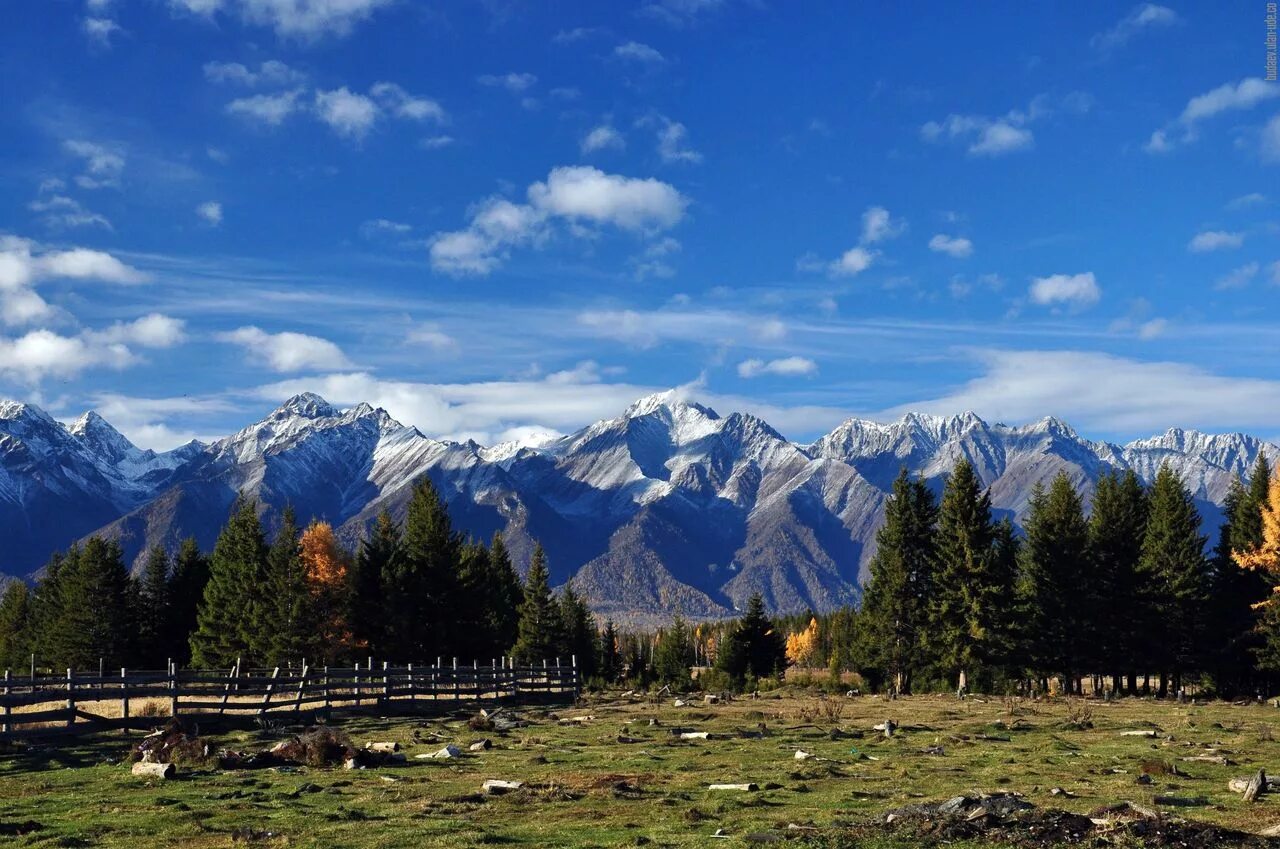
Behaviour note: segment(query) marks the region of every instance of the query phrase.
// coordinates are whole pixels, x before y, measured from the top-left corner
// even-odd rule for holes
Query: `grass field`
[[[247,829],[256,845],[307,847],[393,847],[510,845],[535,847],[740,845],[790,835],[824,846],[902,847],[920,845],[909,837],[849,830],[899,806],[963,794],[1016,791],[1033,804],[1084,813],[1120,799],[1253,833],[1280,822],[1280,795],[1247,805],[1226,786],[1229,778],[1280,765],[1280,743],[1273,737],[1280,711],[1260,705],[1180,705],[1139,700],[1080,703],[913,697],[892,702],[870,697],[824,700],[802,693],[780,692],[718,705],[675,705],[590,696],[579,707],[523,709],[528,726],[503,733],[471,731],[463,716],[430,719],[335,719],[358,746],[367,740],[398,741],[408,753],[407,765],[365,770],[307,768],[228,772],[207,768],[182,769],[175,781],[151,782],[131,777],[123,759],[136,735],[113,734],[0,753],[0,834],[17,823],[36,823],[40,828],[10,841],[17,846],[228,846]],[[207,734],[220,746],[243,749],[269,746],[280,738],[258,731]],[[502,797],[478,795],[485,779],[524,780],[526,788]],[[465,752],[458,760],[417,760],[451,741]],[[709,791],[709,783],[758,783],[758,792]],[[673,728],[712,732],[712,740],[680,740]],[[870,729],[888,718],[901,727],[891,740]],[[1188,808],[1157,805],[1157,796],[1201,800]],[[466,746],[485,736],[495,747],[472,755]],[[1122,732],[1149,728],[1157,737],[1122,736]],[[1234,764],[1187,759],[1222,756]],[[797,761],[797,748],[814,756]]]

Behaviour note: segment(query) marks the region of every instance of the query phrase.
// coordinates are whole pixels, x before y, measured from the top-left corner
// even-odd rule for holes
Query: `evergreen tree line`
[[[859,672],[872,687],[905,693],[921,689],[980,688],[988,691],[1046,689],[1053,678],[1067,692],[1081,693],[1087,679],[1095,692],[1170,694],[1191,683],[1227,696],[1265,692],[1280,667],[1280,613],[1266,606],[1280,561],[1241,569],[1242,554],[1265,549],[1263,524],[1272,469],[1260,456],[1247,486],[1237,478],[1227,497],[1217,545],[1209,554],[1192,494],[1171,468],[1163,466],[1148,487],[1132,472],[1109,472],[1099,480],[1089,506],[1065,473],[1034,489],[1021,535],[1008,520],[994,518],[990,497],[967,460],[958,461],[938,499],[922,479],[902,471],[892,487],[860,610],[783,619],[797,650],[805,651],[804,665]]]

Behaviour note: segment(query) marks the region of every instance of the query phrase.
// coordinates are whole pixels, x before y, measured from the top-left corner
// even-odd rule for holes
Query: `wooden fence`
[[[387,664],[346,667],[251,669],[237,665],[226,671],[182,670],[171,664],[167,671],[120,670],[119,674],[67,670],[64,676],[39,675],[17,676],[7,669],[0,683],[0,739],[83,733],[105,729],[155,724],[156,717],[191,714],[250,717],[271,717],[313,711],[360,709],[399,712],[439,709],[461,701],[525,701],[574,699],[580,690],[576,662],[520,666],[503,659],[482,667],[479,663],[393,666]]]

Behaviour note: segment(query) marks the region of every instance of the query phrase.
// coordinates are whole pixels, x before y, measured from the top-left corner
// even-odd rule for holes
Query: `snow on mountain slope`
[[[93,412],[66,427],[33,406],[0,401],[0,530],[12,544],[0,572],[21,573],[37,567],[50,552],[94,531],[117,536],[133,558],[155,543],[173,547],[189,534],[210,547],[238,491],[260,498],[269,529],[286,503],[305,521],[313,516],[332,522],[348,545],[355,545],[383,509],[402,519],[413,483],[426,474],[445,498],[458,528],[480,540],[502,531],[522,569],[537,541],[546,547],[556,583],[572,579],[600,611],[619,618],[664,619],[677,610],[691,616],[726,616],[757,591],[777,610],[825,609],[857,600],[891,483],[903,465],[939,489],[957,459],[968,458],[990,489],[996,510],[1019,519],[1034,487],[1064,470],[1087,494],[1108,468],[1132,469],[1148,481],[1166,461],[1192,486],[1210,523],[1233,475],[1247,475],[1260,451],[1280,456],[1280,449],[1252,437],[1177,430],[1122,446],[1087,440],[1053,417],[1022,426],[987,423],[971,412],[953,416],[910,414],[893,423],[848,420],[809,446],[794,445],[760,418],[738,412],[723,415],[671,392],[641,398],[621,414],[560,438],[490,447],[432,439],[364,403],[341,410],[310,392],[290,399],[262,420],[208,446],[194,443],[163,454],[138,449]]]

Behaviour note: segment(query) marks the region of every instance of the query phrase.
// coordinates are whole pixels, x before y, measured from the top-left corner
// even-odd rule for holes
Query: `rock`
[[[177,768],[171,763],[159,763],[140,761],[133,764],[131,768],[131,775],[140,777],[160,779],[170,779],[174,777]]]
[[[797,750],[794,754],[794,760],[806,760],[813,757],[813,754],[806,752],[802,750]]]
[[[461,757],[461,750],[453,744],[449,744],[436,752],[430,755],[430,759],[449,759]]]
[[[1266,790],[1267,784],[1267,780],[1264,770],[1259,769],[1257,773],[1253,776],[1247,785],[1243,795],[1243,801],[1247,803],[1252,803]]]
[[[469,751],[476,752],[489,750],[492,746],[492,742],[487,738],[473,743],[469,747]]]
[[[712,791],[731,791],[754,792],[759,789],[758,785],[754,783],[717,783],[708,785],[708,789]]]
[[[520,781],[498,780],[493,779],[485,781],[482,785],[482,792],[488,795],[502,795],[520,789],[524,786],[524,782]]]

